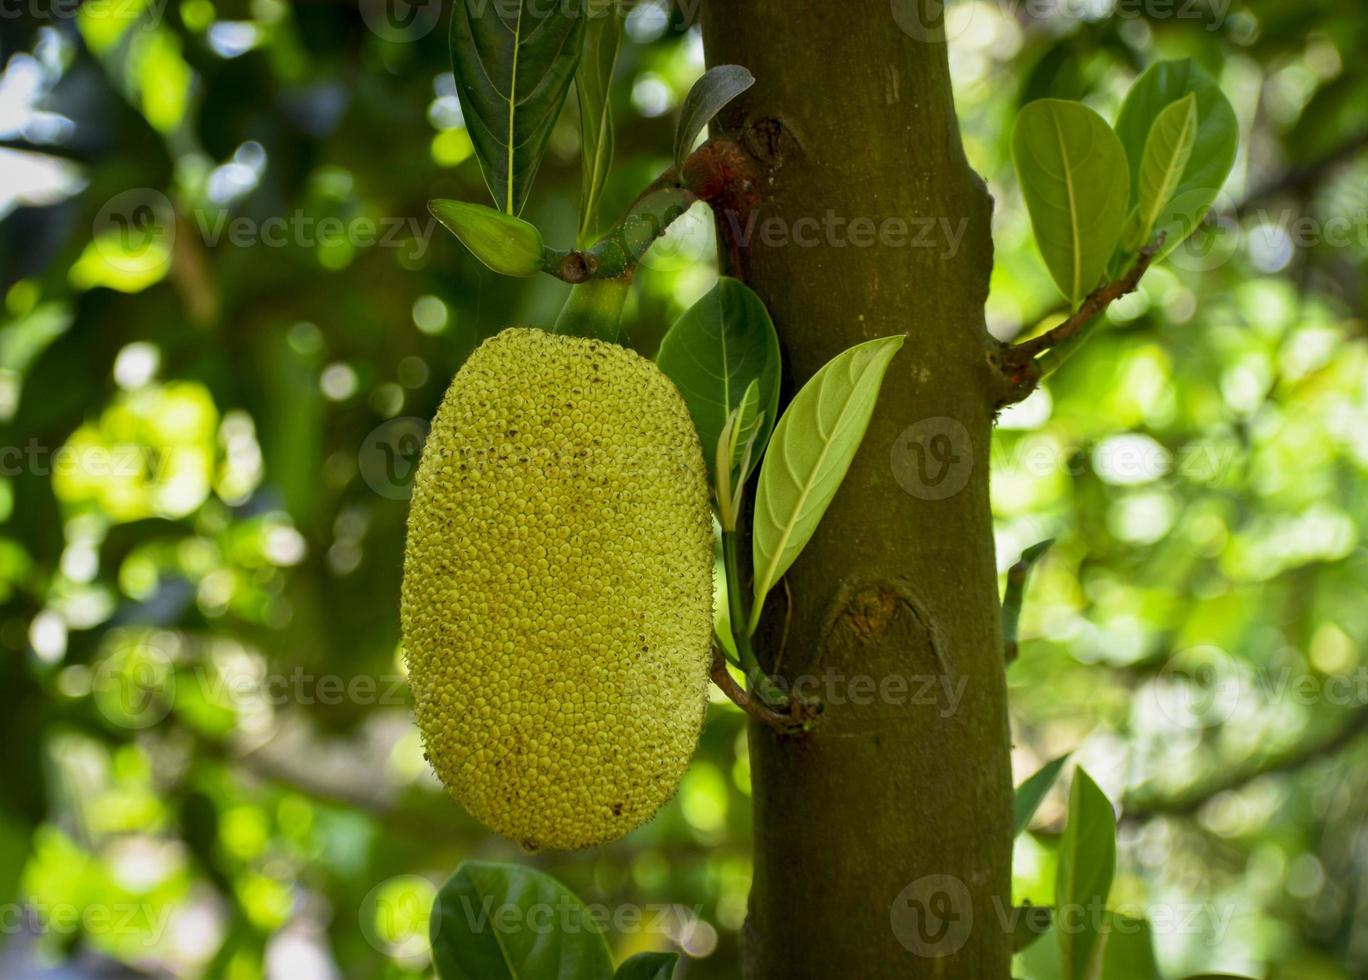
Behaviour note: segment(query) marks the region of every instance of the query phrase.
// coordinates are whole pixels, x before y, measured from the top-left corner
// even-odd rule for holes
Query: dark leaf
[[[698,136],[720,110],[755,83],[755,78],[747,69],[736,65],[720,65],[708,70],[695,84],[684,101],[677,128],[674,154],[676,167],[681,169]]]
[[[1066,753],[1045,765],[1038,771],[1027,779],[1017,788],[1014,801],[1015,833],[1020,834],[1026,830],[1031,820],[1051,788],[1071,753]]]
[[[552,877],[526,867],[465,861],[442,887],[433,906],[430,930],[434,964],[442,980],[608,980],[613,974],[610,954],[599,924],[593,921],[578,898]]]
[[[521,0],[515,3],[494,3],[489,0],[456,0],[451,16],[450,45],[455,79],[467,129],[497,208],[512,214],[520,214],[579,63],[586,20],[580,0]]]
[[[672,980],[679,957],[678,953],[641,953],[625,961],[619,968],[613,980]]]

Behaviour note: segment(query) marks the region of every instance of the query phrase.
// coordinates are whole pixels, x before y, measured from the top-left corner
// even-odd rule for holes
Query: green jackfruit
[[[402,600],[404,642],[417,719],[431,764],[454,798],[490,828],[529,847],[580,848],[616,839],[647,820],[673,795],[696,745],[706,704],[712,636],[713,543],[706,470],[696,432],[682,396],[654,364],[615,344],[514,327],[483,343],[458,372],[434,420],[418,470],[410,512]]]

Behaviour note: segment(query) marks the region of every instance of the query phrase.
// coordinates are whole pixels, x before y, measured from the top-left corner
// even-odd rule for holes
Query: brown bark
[[[1012,822],[1008,724],[987,465],[995,390],[983,313],[991,261],[990,198],[965,161],[953,107],[945,45],[924,31],[917,2],[862,0],[810,4],[781,0],[704,0],[704,35],[708,61],[746,65],[759,82],[725,114],[718,128],[739,135],[764,170],[752,224],[719,219],[746,280],[765,298],[781,335],[789,395],[835,354],[860,341],[905,331],[909,339],[895,359],[863,447],[817,534],[788,575],[794,604],[779,673],[826,699],[825,717],[811,735],[790,738],[752,723],[750,740],[755,808],[755,873],[746,938],[748,975],[756,980],[939,978],[998,980],[1009,976],[1010,939],[999,918],[1009,905]],[[762,660],[774,666],[786,616],[781,588],[772,595],[759,638]]]

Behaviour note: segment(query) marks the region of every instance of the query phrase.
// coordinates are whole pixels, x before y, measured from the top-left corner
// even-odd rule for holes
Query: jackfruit
[[[512,327],[479,346],[457,373],[431,427],[416,476],[408,527],[401,612],[406,656],[418,723],[430,763],[453,797],[489,828],[530,848],[576,849],[614,840],[649,819],[675,792],[696,744],[705,711],[713,624],[713,541],[706,470],[697,433],[681,395],[655,364],[615,344]]]

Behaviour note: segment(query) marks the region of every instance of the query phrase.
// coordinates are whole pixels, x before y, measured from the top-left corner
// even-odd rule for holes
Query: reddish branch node
[[[574,249],[560,255],[556,262],[544,266],[544,271],[574,285],[593,279],[629,279],[644,252],[694,203],[700,200],[710,205],[716,215],[728,218],[724,225],[738,221],[744,227],[758,200],[757,163],[737,141],[726,136],[708,141],[691,154],[679,171],[672,167],[645,188],[618,222],[589,249]],[[734,266],[740,263],[735,244],[728,240],[728,247]]]
[[[747,214],[755,207],[758,199],[756,163],[747,151],[736,141],[728,137],[719,137],[706,142],[685,161],[680,177],[681,183],[698,197],[718,210]]]

